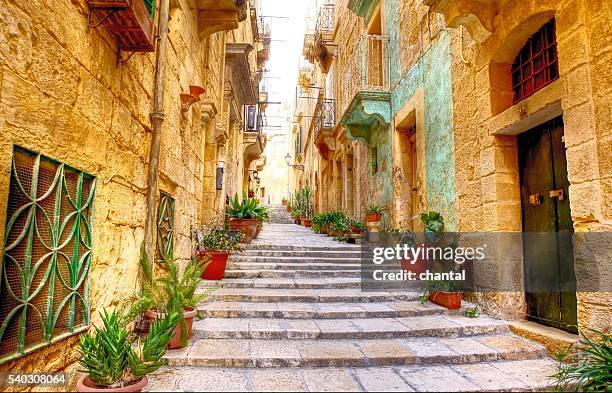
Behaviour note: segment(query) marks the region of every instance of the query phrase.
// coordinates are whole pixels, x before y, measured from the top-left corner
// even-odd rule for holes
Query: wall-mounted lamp
[[[288,152],[285,157],[285,160],[288,166],[290,166],[297,170],[302,171],[304,171],[304,165],[296,164],[291,164],[291,156]]]
[[[220,191],[221,190],[223,189],[223,179],[225,162],[223,161],[219,161],[216,170],[216,190]]]

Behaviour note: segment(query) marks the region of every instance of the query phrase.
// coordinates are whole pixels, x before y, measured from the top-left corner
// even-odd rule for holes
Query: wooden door
[[[577,320],[576,299],[576,282],[574,270],[573,244],[569,235],[573,230],[569,202],[567,168],[565,149],[563,142],[563,121],[560,117],[518,136],[520,173],[524,239],[524,274],[528,312],[528,319],[544,324],[575,332]]]

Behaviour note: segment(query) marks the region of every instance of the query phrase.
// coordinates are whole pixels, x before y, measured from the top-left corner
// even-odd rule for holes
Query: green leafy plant
[[[314,208],[312,196],[312,191],[307,186],[296,193],[296,209],[301,217],[307,219],[311,219],[314,213]]]
[[[225,226],[214,226],[210,227],[202,227],[194,229],[194,247],[198,256],[204,256],[208,252],[238,252],[243,250],[240,244],[244,237],[242,233],[231,230]]]
[[[372,204],[368,206],[366,212],[368,214],[385,214],[387,210],[386,206]]]
[[[475,306],[467,308],[465,312],[465,316],[469,318],[477,318],[480,316],[479,305],[475,305]]]
[[[425,212],[420,215],[421,220],[424,226],[424,232],[431,232],[435,233],[442,232],[444,228],[444,223],[443,218],[440,213],[433,211]]]
[[[127,326],[131,320],[128,315],[116,310],[109,312],[104,310],[100,313],[102,321],[102,327],[94,326],[95,332],[81,335],[79,349],[80,358],[79,363],[92,381],[99,387],[106,388],[120,388],[136,383],[148,374],[154,372],[167,363],[162,358],[173,335],[173,330],[183,315],[172,311],[166,312],[165,318],[156,320],[152,323],[148,335],[142,339],[135,333],[128,330]]]
[[[163,271],[159,278],[154,279],[150,270],[143,267],[145,274],[142,281],[142,287],[139,294],[128,299],[131,306],[127,316],[131,319],[143,314],[149,310],[154,310],[167,313],[176,313],[181,315],[179,322],[181,333],[181,346],[186,345],[188,339],[186,321],[182,318],[184,309],[195,309],[200,302],[210,295],[215,288],[196,294],[203,272],[211,262],[201,263],[196,257],[188,262],[182,271],[179,266],[174,260],[168,259],[162,267]],[[145,254],[141,259],[141,265],[149,265]]]
[[[235,197],[231,199],[230,204],[227,208],[227,214],[230,218],[239,219],[252,219],[263,220],[265,221],[269,219],[269,209],[261,204],[259,200],[255,198],[249,198],[247,194],[243,192],[243,197],[241,202],[236,192]]]
[[[461,288],[457,285],[456,281],[450,280],[428,280],[423,282],[420,292],[420,296],[428,297],[431,292],[462,292]]]
[[[588,334],[584,334],[580,331],[581,342],[579,343],[577,353],[570,355],[570,350],[557,355],[557,359],[560,361],[558,372],[552,376],[556,381],[557,389],[563,391],[604,392],[612,392],[612,335],[606,332],[590,329]]]
[[[349,218],[349,224],[354,227],[362,231],[366,229],[366,226],[364,222],[360,220],[353,218]]]

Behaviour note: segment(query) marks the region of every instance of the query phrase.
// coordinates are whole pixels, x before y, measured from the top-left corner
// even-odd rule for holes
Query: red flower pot
[[[105,388],[99,387],[87,376],[89,375],[84,374],[78,379],[76,386],[76,391],[80,392],[140,392],[148,385],[148,380],[146,376],[140,380],[130,385],[124,387],[118,388]]]
[[[435,291],[431,290],[428,297],[430,301],[436,304],[440,305],[449,309],[460,309],[461,305],[463,293],[461,292],[457,292]]]
[[[191,336],[193,320],[197,313],[196,309],[190,308],[184,310],[183,315],[186,324],[187,332],[187,339]],[[180,324],[177,324],[174,330],[174,336],[169,343],[168,346],[169,349],[174,349],[181,348],[181,342],[182,337]],[[154,310],[147,310],[144,315],[147,320],[152,321],[157,319],[164,318],[164,314],[158,312]]]
[[[418,258],[413,265],[410,260],[402,260],[400,261],[402,269],[409,272],[414,272],[412,273],[416,274],[416,279],[418,280],[420,274],[425,272],[426,270],[426,265],[425,261],[421,258]]]
[[[359,227],[352,225],[351,228],[351,233],[355,234],[359,234],[361,233],[361,229]]]
[[[382,217],[382,213],[367,213],[366,216],[366,221],[369,222],[380,222]]]
[[[244,234],[244,243],[249,244],[256,237],[257,231],[258,220],[252,219],[231,219],[229,223],[231,229],[238,231]]]
[[[312,221],[308,219],[303,219],[302,222],[305,227],[311,227],[312,225]]]
[[[217,281],[223,279],[225,274],[228,258],[230,254],[229,252],[206,252],[206,259],[203,263],[210,261],[210,263],[207,267],[202,274],[202,279],[207,280],[212,280]]]

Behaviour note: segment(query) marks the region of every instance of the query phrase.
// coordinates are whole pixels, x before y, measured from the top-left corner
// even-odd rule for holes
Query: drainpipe
[[[154,85],[154,108],[150,115],[152,123],[152,137],[149,156],[148,179],[148,189],[146,199],[145,242],[145,251],[149,261],[151,264],[155,259],[155,244],[156,222],[157,199],[158,189],[158,172],[161,138],[161,127],[164,120],[164,89],[167,45],[168,37],[169,5],[169,0],[160,0],[160,11],[158,24],[159,40],[157,45],[156,62],[156,71]]]

